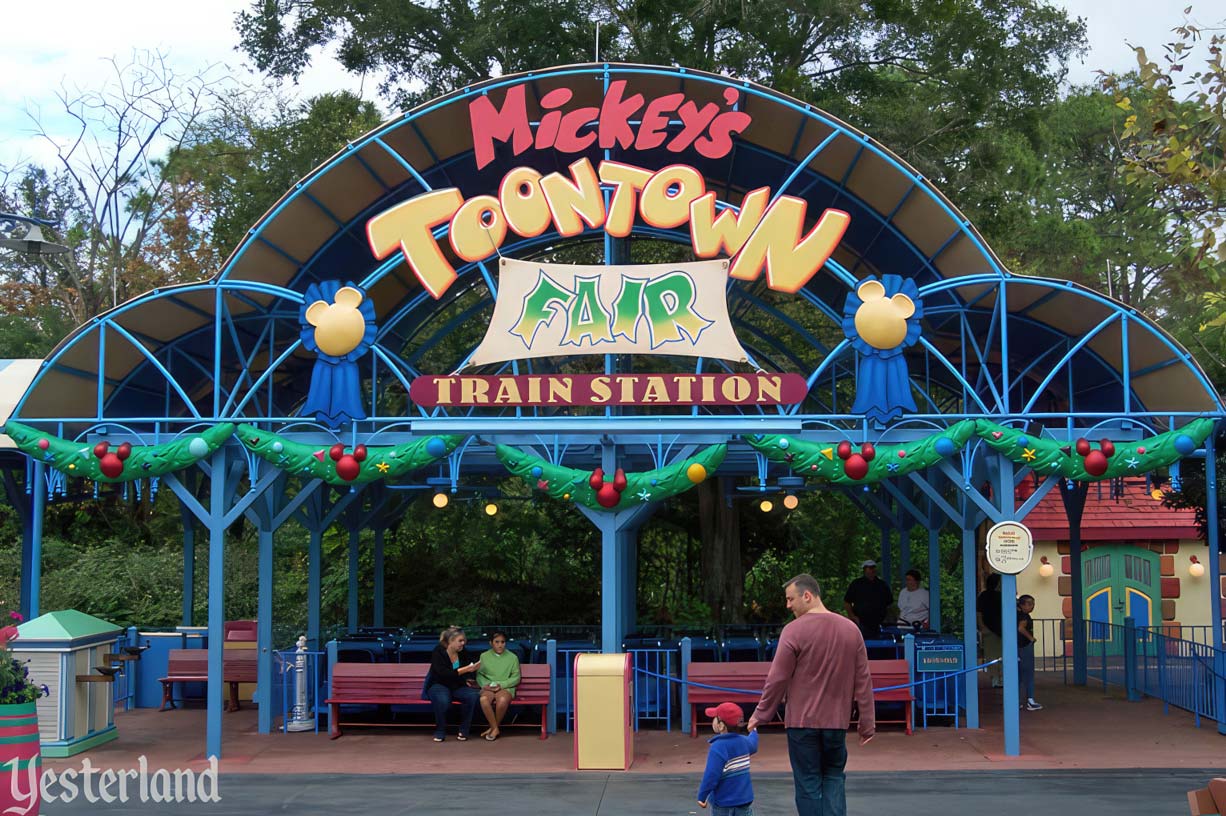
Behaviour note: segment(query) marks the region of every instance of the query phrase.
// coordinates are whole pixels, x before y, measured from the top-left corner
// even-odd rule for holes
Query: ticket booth
[[[633,663],[631,654],[576,654],[574,669],[575,745],[576,770],[629,770],[633,761],[634,740],[633,719]]]

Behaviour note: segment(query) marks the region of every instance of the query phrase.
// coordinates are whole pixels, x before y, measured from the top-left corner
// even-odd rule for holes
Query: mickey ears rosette
[[[895,275],[884,275],[879,281],[874,275],[863,279],[846,298],[842,324],[845,335],[859,354],[854,411],[876,421],[884,423],[916,409],[903,352],[919,340],[923,310],[915,280]]]
[[[365,293],[351,282],[343,283],[334,280],[311,284],[306,291],[300,313],[302,346],[318,355],[312,373],[309,393],[301,414],[312,415],[327,427],[336,428],[347,422],[366,418],[363,404],[360,377],[356,362],[369,350],[376,338],[375,307]]]

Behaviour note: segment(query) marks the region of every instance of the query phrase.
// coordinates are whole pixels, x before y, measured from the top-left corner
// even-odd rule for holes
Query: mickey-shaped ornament
[[[346,453],[344,444],[337,443],[330,448],[329,456],[335,463],[337,474],[346,481],[354,481],[360,474],[361,463],[367,458],[367,449],[363,444],[355,447],[352,453]]]
[[[124,469],[124,461],[129,458],[132,448],[130,443],[125,442],[118,446],[115,451],[111,452],[109,443],[104,441],[97,444],[93,450],[94,455],[99,461],[99,468],[106,477],[113,479],[120,477]]]
[[[622,492],[627,488],[628,482],[623,469],[617,468],[612,482],[605,482],[603,468],[596,468],[592,473],[589,479],[589,485],[596,493],[597,502],[606,509],[610,509],[616,506],[620,501]]]

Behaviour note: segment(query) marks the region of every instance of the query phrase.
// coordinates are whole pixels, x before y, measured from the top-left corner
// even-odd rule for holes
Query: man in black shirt
[[[982,640],[985,662],[1001,658],[1002,654],[1002,601],[1000,589],[1001,580],[999,574],[992,573],[985,579],[985,590],[977,596],[976,605],[978,627]],[[1002,665],[998,662],[988,669],[992,687],[1002,686]]]
[[[877,577],[876,565],[875,561],[867,560],[862,563],[863,576],[854,580],[847,589],[844,600],[848,617],[857,624],[866,640],[880,637],[881,625],[893,600],[892,592],[888,584]]]

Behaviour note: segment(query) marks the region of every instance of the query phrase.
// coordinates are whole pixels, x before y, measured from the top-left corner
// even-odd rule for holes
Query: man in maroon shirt
[[[800,574],[785,584],[787,606],[796,618],[783,628],[760,702],[747,724],[751,732],[761,723],[770,722],[786,696],[785,722],[790,760],[793,769],[796,805],[800,816],[846,816],[845,786],[846,734],[850,721],[851,701],[856,701],[860,714],[858,726],[862,746],[875,735],[875,713],[866,648],[859,629],[850,620],[828,610],[822,603],[818,581],[808,574]]]

